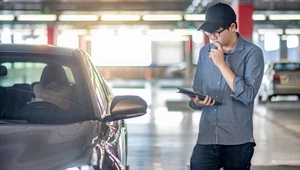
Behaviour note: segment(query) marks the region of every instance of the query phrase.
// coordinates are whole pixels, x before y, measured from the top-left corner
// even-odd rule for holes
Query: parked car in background
[[[270,101],[274,96],[283,95],[294,95],[298,96],[298,99],[300,99],[300,62],[272,62],[267,68],[264,74],[262,82],[260,89],[258,93],[258,100],[261,101]]]
[[[115,96],[103,77],[98,72],[87,53],[80,49],[72,49],[43,45],[8,45],[0,44],[0,170],[14,170],[18,169],[27,170],[81,170],[85,169],[108,170],[125,170],[127,165],[127,131],[125,119],[145,115],[147,108],[147,104],[141,97],[131,95]]]
[[[164,76],[167,78],[184,78],[185,74],[186,74],[186,70],[188,66],[186,62],[180,62],[182,63],[175,64],[167,67],[165,71]]]

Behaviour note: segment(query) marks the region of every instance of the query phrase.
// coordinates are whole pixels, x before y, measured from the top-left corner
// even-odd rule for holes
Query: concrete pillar
[[[232,6],[235,11],[237,16],[238,32],[246,39],[251,42],[252,42],[252,36],[254,24],[252,17],[254,9],[254,5],[252,0],[235,0]]]
[[[184,82],[189,83],[192,77],[193,78],[194,76],[192,71],[193,51],[193,42],[192,37],[191,35],[187,36],[189,37],[188,41],[186,41],[185,46],[185,61],[187,64],[187,68],[185,72],[185,79],[188,80]]]
[[[288,59],[288,55],[287,50],[288,52],[287,43],[287,36],[285,35],[281,35],[280,38],[280,59],[282,60],[286,60]]]

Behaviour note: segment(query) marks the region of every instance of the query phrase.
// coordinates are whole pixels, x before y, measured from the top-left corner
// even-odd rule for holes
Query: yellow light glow
[[[0,21],[13,21],[14,19],[14,15],[9,15],[1,14],[0,17]]]
[[[300,14],[270,14],[269,17],[270,20],[300,20]]]
[[[179,21],[183,19],[184,18],[180,15],[144,15],[143,18],[144,21]]]
[[[59,18],[60,21],[96,21],[100,18],[96,15],[60,15]]]
[[[24,14],[26,15],[18,15],[17,18],[18,21],[55,21],[57,18],[57,16],[53,14],[38,14],[34,15],[33,13],[33,15],[29,14]]]

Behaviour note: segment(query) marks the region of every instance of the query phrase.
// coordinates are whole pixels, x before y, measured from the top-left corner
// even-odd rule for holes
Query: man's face
[[[225,27],[221,27],[216,31],[212,33],[205,32],[205,34],[209,36],[209,37],[213,42],[216,46],[217,43],[221,45],[222,46],[227,46],[229,42],[230,38],[230,33],[231,33],[230,31],[232,26],[229,26]]]

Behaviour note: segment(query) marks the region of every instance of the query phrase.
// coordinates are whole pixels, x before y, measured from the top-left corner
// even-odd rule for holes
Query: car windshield
[[[68,56],[68,61],[66,56],[54,56],[43,54],[36,55],[32,54],[19,54],[1,53],[0,56],[0,108],[1,119],[0,123],[22,123],[45,124],[60,124],[76,122],[90,119],[90,114],[87,105],[87,98],[84,94],[83,81],[78,67],[73,59]]]
[[[274,70],[277,71],[300,71],[300,63],[275,63],[274,66]]]

